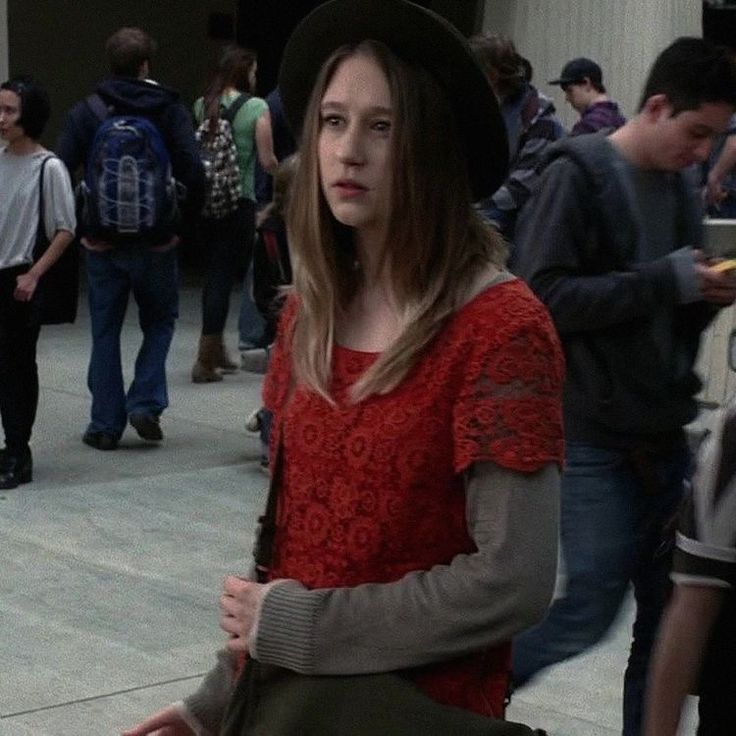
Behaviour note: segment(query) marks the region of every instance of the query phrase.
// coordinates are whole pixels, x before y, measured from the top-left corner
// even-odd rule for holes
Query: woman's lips
[[[366,192],[367,188],[356,182],[347,180],[342,180],[337,182],[334,186],[340,196],[347,198],[356,197]]]

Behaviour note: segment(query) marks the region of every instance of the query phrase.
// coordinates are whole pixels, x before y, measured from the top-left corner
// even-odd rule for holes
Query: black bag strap
[[[244,104],[249,100],[251,96],[245,93],[242,93],[222,111],[220,115],[221,119],[225,120],[232,125],[237,114]]]
[[[94,93],[86,98],[87,104],[100,122],[104,122],[111,113],[111,109],[104,101],[98,93]]]
[[[279,440],[274,450],[274,455],[270,462],[271,470],[271,475],[267,500],[264,514],[258,518],[259,527],[253,555],[257,581],[263,583],[268,582],[268,574],[272,560],[274,541],[276,530],[276,520],[279,490],[283,474],[283,419],[279,428]]]
[[[48,239],[45,232],[44,212],[45,210],[44,185],[44,173],[46,165],[50,159],[57,158],[54,154],[50,154],[44,157],[41,163],[39,174],[39,197],[38,220],[36,238],[36,245],[34,249],[34,259],[37,259],[45,249],[45,246],[39,254],[39,244],[44,243],[48,247]]]

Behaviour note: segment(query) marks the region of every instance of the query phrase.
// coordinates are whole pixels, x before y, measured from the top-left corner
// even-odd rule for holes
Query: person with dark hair
[[[512,635],[542,617],[552,593],[556,562],[562,363],[557,340],[547,314],[525,286],[503,269],[503,242],[471,205],[504,181],[507,165],[506,137],[496,99],[462,35],[440,16],[406,0],[333,0],[318,7],[298,25],[285,49],[279,79],[284,109],[301,143],[287,219],[295,286],[283,309],[264,389],[265,405],[273,411],[271,499],[260,536],[256,578],[227,576],[220,603],[227,647],[197,693],[127,731],[127,736],[155,733],[375,735],[531,734],[530,728],[503,722]]]
[[[194,114],[198,124],[207,118],[209,130],[214,130],[220,117],[228,110],[232,118],[231,129],[237,151],[241,193],[237,209],[223,217],[202,217],[200,232],[207,254],[207,266],[202,297],[202,327],[197,358],[192,371],[192,380],[196,383],[222,381],[222,372],[236,372],[240,365],[227,354],[223,334],[227,318],[232,287],[238,275],[247,272],[252,256],[255,231],[255,188],[254,170],[257,159],[269,173],[279,164],[274,154],[269,111],[264,100],[254,96],[258,61],[255,52],[235,46],[224,48],[217,70],[204,96],[195,101]],[[243,299],[249,298],[244,288]]]
[[[564,92],[566,101],[580,114],[580,119],[573,125],[570,134],[577,135],[596,132],[604,129],[611,133],[625,124],[626,120],[620,111],[618,104],[608,96],[602,78],[602,70],[596,62],[583,56],[569,61],[563,68],[559,78],[549,81],[550,85],[559,85]]]
[[[651,649],[667,594],[673,518],[679,505],[690,458],[683,428],[698,415],[695,396],[702,384],[693,369],[701,334],[720,309],[736,299],[736,279],[707,262],[698,247],[702,243],[701,210],[683,170],[708,158],[714,137],[725,130],[736,105],[736,67],[729,51],[701,38],[680,38],[661,53],[653,65],[639,113],[610,136],[600,133],[566,138],[551,148],[543,175],[519,222],[517,246],[512,258],[512,271],[525,279],[550,310],[565,349],[567,370],[564,400],[566,456],[562,487],[562,547],[565,575],[564,594],[554,602],[543,624],[517,637],[514,644],[514,681],[519,687],[544,668],[582,652],[601,640],[615,619],[632,582],[637,610],[630,655],[624,680],[623,733],[628,736],[641,734],[643,701]]]
[[[107,41],[106,48],[111,76],[98,85],[95,93],[71,108],[57,144],[57,153],[74,176],[80,166],[86,166],[88,176],[96,133],[106,122],[123,122],[130,130],[130,120],[142,120],[160,135],[174,180],[187,191],[179,220],[171,219],[156,238],[129,237],[123,242],[98,233],[84,217],[78,232],[84,247],[92,337],[92,349],[88,373],[88,386],[92,397],[91,418],[81,440],[95,450],[115,450],[128,421],[142,439],[157,442],[163,438],[159,417],[169,404],[165,366],[178,312],[177,244],[201,209],[204,196],[204,173],[189,114],[175,90],[150,80],[151,56],[156,49],[154,40],[140,28],[120,28]],[[120,335],[130,293],[137,303],[143,339],[135,364],[134,378],[126,393],[121,362]]]
[[[50,115],[49,97],[38,82],[29,77],[15,77],[0,86],[0,138],[4,144],[0,152],[0,412],[5,438],[5,447],[0,453],[0,489],[9,489],[32,480],[33,468],[30,442],[39,396],[36,350],[41,324],[74,321],[77,296],[75,278],[53,281],[56,265],[72,241],[75,228],[74,200],[69,176],[62,162],[38,143]]]
[[[508,177],[499,189],[479,204],[480,212],[512,243],[518,214],[528,198],[538,177],[537,168],[548,145],[564,135],[564,127],[556,115],[554,104],[551,100],[537,91],[530,81],[532,71],[531,64],[518,53],[512,40],[502,35],[485,33],[470,38],[470,45],[491,86],[499,100],[506,128],[511,163]]]

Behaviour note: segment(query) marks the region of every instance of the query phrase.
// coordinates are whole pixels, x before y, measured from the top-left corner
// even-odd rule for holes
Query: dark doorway
[[[255,49],[259,55],[258,93],[263,96],[273,89],[276,83],[278,68],[284,47],[292,31],[301,19],[325,0],[239,0],[237,28],[237,40],[242,45]],[[414,0],[415,2],[436,12],[449,20],[467,37],[481,29],[484,0]]]
[[[703,2],[703,36],[712,41],[726,45],[736,49],[736,2],[723,2],[719,3],[709,2]]]

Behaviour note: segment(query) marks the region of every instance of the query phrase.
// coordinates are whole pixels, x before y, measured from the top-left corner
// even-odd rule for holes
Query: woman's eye
[[[342,122],[342,118],[337,115],[322,115],[322,125],[328,127],[336,127]]]
[[[386,132],[390,131],[391,125],[390,121],[382,120],[380,121],[376,121],[373,125],[373,129],[379,132]]]

